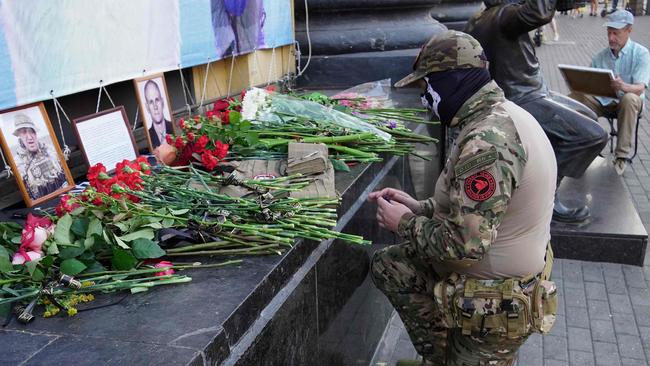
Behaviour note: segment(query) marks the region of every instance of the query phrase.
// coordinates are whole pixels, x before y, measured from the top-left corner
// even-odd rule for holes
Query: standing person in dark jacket
[[[550,22],[556,10],[556,0],[526,0],[520,3],[507,0],[484,0],[486,9],[473,16],[469,21],[465,31],[475,37],[482,45],[489,61],[490,73],[499,86],[504,90],[506,98],[514,102],[533,115],[540,124],[552,144],[557,162],[558,171],[557,188],[564,176],[579,178],[607,143],[607,132],[596,122],[597,116],[585,106],[561,95],[551,93],[546,86],[529,32]],[[588,207],[568,208],[556,196],[553,214],[553,220],[565,222],[577,222],[585,220],[590,215]]]

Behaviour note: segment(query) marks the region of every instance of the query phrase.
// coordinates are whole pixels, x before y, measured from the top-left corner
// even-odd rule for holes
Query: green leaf
[[[47,248],[47,254],[50,255],[55,255],[59,254],[59,251],[58,246],[56,242],[50,242]]]
[[[161,223],[159,222],[154,222],[144,225],[144,227],[148,227],[154,229],[162,229],[163,227]]]
[[[8,273],[12,271],[13,270],[13,266],[8,258],[3,256],[0,256],[0,273]]]
[[[83,244],[85,249],[89,249],[92,248],[95,242],[95,238],[96,236],[92,235],[94,236],[88,237],[85,239]]]
[[[143,238],[148,239],[153,239],[155,235],[154,234],[153,230],[149,228],[146,228],[141,230],[124,235],[119,237],[122,241],[127,242],[134,241],[134,240]]]
[[[43,271],[39,268],[35,268],[34,272],[32,274],[32,280],[36,282],[41,282],[45,277],[45,275]]]
[[[81,272],[87,268],[85,264],[78,260],[73,258],[69,259],[67,259],[62,262],[60,268],[61,272],[65,273],[65,274],[73,276]]]
[[[174,220],[169,218],[167,218],[162,221],[162,226],[166,228],[172,227],[174,224]]]
[[[139,259],[158,258],[166,254],[166,253],[157,243],[147,239],[136,239],[132,244],[132,248],[134,256]]]
[[[6,303],[4,304],[0,304],[0,319],[6,319],[9,315],[11,312],[12,308],[12,304],[10,303]]]
[[[232,110],[231,110],[229,114],[229,119],[230,123],[234,124],[238,124],[241,120],[241,115],[239,112]]]
[[[106,271],[106,268],[98,262],[94,260],[84,260],[82,261],[87,267],[86,273],[102,272]]]
[[[346,163],[342,161],[337,159],[330,159],[334,168],[336,171],[340,171],[349,172],[350,170],[347,164],[344,164]]]
[[[123,232],[128,232],[130,227],[129,223],[127,222],[119,222],[114,224],[117,227]]]
[[[136,287],[131,287],[131,293],[133,294],[137,294],[139,292],[145,292],[149,291],[149,288],[147,287],[142,286],[138,286]]]
[[[30,276],[34,276],[34,272],[36,271],[37,267],[40,262],[42,258],[40,259],[38,259],[30,261],[25,263],[25,267],[26,267]]]
[[[130,249],[130,247],[119,238],[120,237],[114,236],[116,244],[120,247],[124,249]]]
[[[12,243],[15,244],[20,244],[21,242],[21,236],[16,236],[18,237],[13,237],[11,240]]]
[[[46,267],[50,267],[54,262],[55,261],[55,257],[53,256],[48,255],[48,256],[43,257],[41,261],[41,264]]]
[[[102,233],[103,228],[101,222],[101,221],[96,218],[92,218],[89,223],[88,225],[88,229],[86,233],[86,237],[88,238],[94,235],[101,235]]]
[[[74,258],[78,256],[84,252],[86,248],[84,247],[67,247],[61,250],[60,251],[59,256],[60,258],[65,260],[66,259]]]
[[[54,237],[56,241],[60,244],[64,244],[68,245],[72,243],[71,234],[72,217],[68,213],[58,220],[57,224],[54,231]]]
[[[177,216],[182,215],[190,211],[189,209],[180,209],[176,210],[170,209],[170,213],[173,215]]]
[[[2,246],[0,246],[0,257],[3,257],[9,259],[10,257],[9,251],[8,251]]]
[[[111,261],[112,265],[115,270],[129,270],[133,268],[137,263],[138,261],[129,251],[122,249],[117,248],[113,250],[113,256]]]
[[[85,237],[87,234],[87,232],[89,224],[89,219],[84,217],[79,217],[75,220],[73,220],[73,222],[71,226],[71,231],[78,237]]]

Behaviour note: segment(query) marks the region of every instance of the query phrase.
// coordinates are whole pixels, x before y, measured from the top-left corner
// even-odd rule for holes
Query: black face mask
[[[483,68],[471,68],[469,69],[459,69],[428,74],[424,79],[427,85],[424,91],[421,95],[423,105],[431,111],[444,124],[448,125],[462,105],[481,88],[492,80],[488,70]]]

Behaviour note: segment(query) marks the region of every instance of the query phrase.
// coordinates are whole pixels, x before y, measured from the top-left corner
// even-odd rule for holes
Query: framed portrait
[[[138,155],[137,147],[123,105],[100,112],[74,119],[73,124],[84,158],[89,167],[93,166],[98,163],[102,163],[107,169],[112,169],[118,163],[126,159],[132,161],[136,159]]]
[[[170,100],[163,73],[145,77],[134,79],[135,88],[141,115],[143,120],[149,147],[151,152],[165,142],[165,135],[175,133]]]
[[[73,188],[74,181],[68,168],[45,109],[43,103],[35,103],[29,105],[18,107],[0,112],[0,138],[2,146],[27,206],[31,207],[52,198]]]

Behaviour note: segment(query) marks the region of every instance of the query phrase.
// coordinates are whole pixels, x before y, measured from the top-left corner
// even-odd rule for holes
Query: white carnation
[[[253,88],[246,92],[245,96],[242,102],[242,119],[252,121],[256,119],[259,110],[263,110],[268,102],[269,92],[263,89]]]

